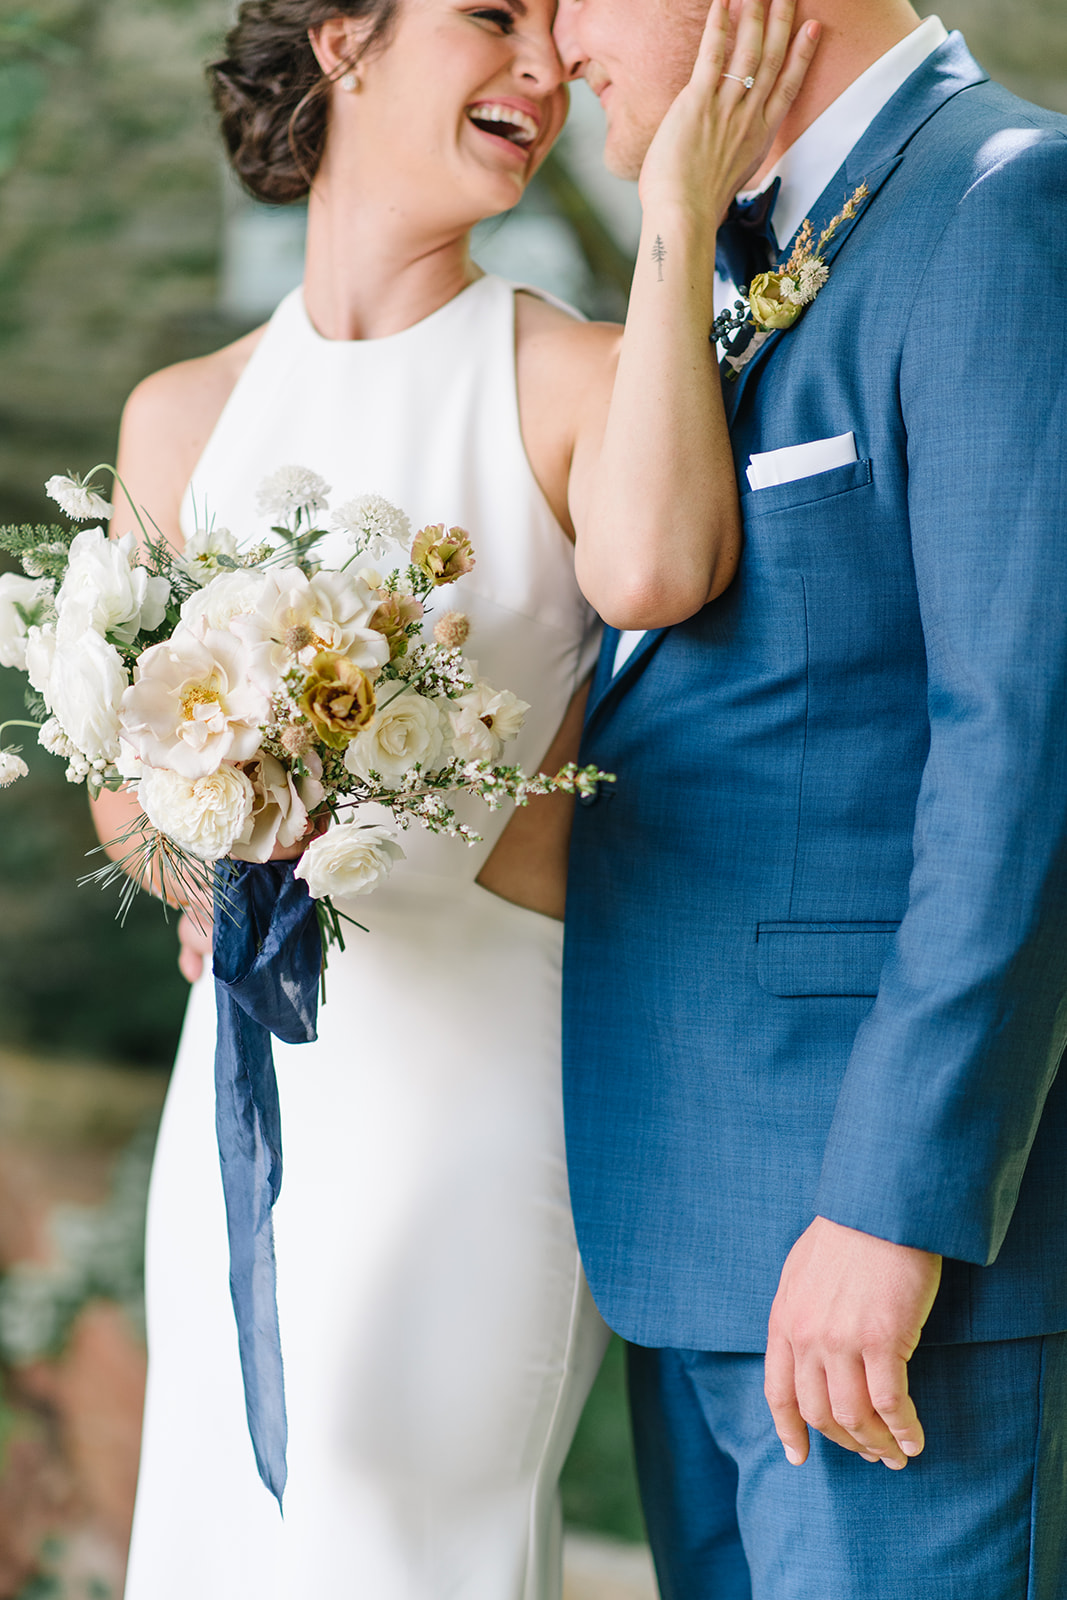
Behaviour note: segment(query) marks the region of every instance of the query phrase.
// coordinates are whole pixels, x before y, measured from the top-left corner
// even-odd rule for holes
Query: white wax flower
[[[29,770],[25,762],[16,754],[12,751],[0,750],[0,788],[7,787],[22,778],[27,776]]]
[[[263,480],[256,496],[256,510],[280,523],[302,513],[309,518],[315,513],[327,509],[327,498],[331,491],[330,486],[315,472],[301,466],[291,465],[282,467]]]
[[[345,749],[344,764],[348,771],[364,781],[369,781],[371,771],[377,772],[387,786],[398,788],[405,774],[418,763],[424,772],[433,770],[442,749],[444,732],[441,713],[432,701],[411,690],[403,690],[379,708],[370,727],[355,737]]]
[[[253,786],[254,798],[252,810],[229,852],[236,859],[263,863],[270,858],[275,845],[289,846],[300,840],[307,828],[308,814],[293,776],[280,761],[262,750],[255,758],[243,764],[243,770]]]
[[[214,772],[192,780],[168,769],[144,768],[137,789],[139,803],[152,824],[182,849],[204,861],[215,862],[228,854],[250,818],[256,800],[252,782],[239,767],[226,764]]]
[[[514,739],[522,727],[529,704],[520,700],[509,691],[497,691],[484,681],[478,680],[471,691],[448,704],[453,743],[457,754],[467,760],[496,761],[502,752],[504,744]]]
[[[225,761],[246,761],[258,753],[261,726],[270,718],[270,696],[252,680],[255,663],[249,650],[232,633],[208,630],[200,638],[182,623],[169,640],[145,650],[134,668],[134,682],[122,700],[122,735],[148,766],[172,768],[191,781],[209,775]]]
[[[165,578],[149,575],[146,569],[136,563],[137,543],[132,533],[117,541],[109,540],[101,528],[83,529],[72,542],[66,575],[54,601],[58,617],[57,631],[60,638],[80,636],[88,626],[125,643],[132,643],[140,631],[154,632],[163,622],[171,587]]]
[[[404,858],[404,853],[388,830],[378,825],[365,826],[349,823],[331,829],[308,845],[295,871],[295,876],[304,880],[312,897],[318,899],[330,897],[339,899],[372,892],[391,871],[396,861]]]
[[[48,579],[24,577],[13,573],[0,574],[0,666],[24,671],[26,667],[26,642],[30,627],[40,624],[50,611],[54,584]]]
[[[202,637],[207,630],[226,631],[234,617],[254,613],[265,590],[277,588],[269,574],[255,568],[221,572],[185,600],[181,607],[182,622]]]
[[[113,505],[99,494],[92,484],[81,479],[77,474],[65,475],[52,475],[45,485],[45,491],[73,520],[84,521],[94,518],[109,520],[113,513]]]
[[[389,660],[389,644],[382,634],[368,625],[381,600],[354,572],[321,571],[310,579],[296,568],[270,574],[270,581],[261,592],[255,611],[235,615],[230,624],[232,631],[251,645],[266,645],[273,672],[283,674],[297,661],[308,667],[320,651],[341,654],[365,672],[372,673]]]
[[[380,558],[390,545],[399,545],[406,551],[411,543],[411,523],[405,513],[383,497],[376,494],[365,494],[342,505],[331,517],[331,527],[347,534],[352,544],[375,559]]]
[[[76,750],[91,763],[97,761],[112,762],[118,754],[118,712],[129,681],[119,652],[91,627],[80,636],[59,640],[42,630],[33,630],[40,640],[31,637],[27,644],[27,670],[39,646],[42,658],[50,653],[50,666],[43,684],[36,682],[36,669],[30,677]]]

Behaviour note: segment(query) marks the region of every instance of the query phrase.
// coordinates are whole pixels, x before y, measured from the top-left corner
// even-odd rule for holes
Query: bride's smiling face
[[[514,206],[558,135],[566,117],[568,98],[562,65],[551,34],[556,0],[402,0],[385,45],[359,61],[356,90],[347,93],[339,82],[333,87],[327,153],[330,164],[336,154],[347,175],[387,196],[391,209],[424,216],[428,222],[470,223]],[[322,61],[325,29],[313,40]],[[334,47],[343,54],[344,39],[339,35]]]

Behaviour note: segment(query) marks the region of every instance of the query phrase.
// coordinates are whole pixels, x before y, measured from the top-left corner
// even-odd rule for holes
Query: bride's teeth
[[[495,105],[477,105],[469,109],[468,115],[476,122],[506,124],[514,133],[514,142],[525,145],[533,142],[538,132],[538,125],[532,117],[514,108]]]

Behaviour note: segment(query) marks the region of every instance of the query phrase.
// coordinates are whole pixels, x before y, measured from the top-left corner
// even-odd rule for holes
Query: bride
[[[264,327],[215,354],[154,375],[133,393],[124,416],[118,469],[175,545],[209,523],[254,541],[256,487],[270,471],[295,462],[324,476],[337,502],[376,491],[422,522],[458,523],[470,530],[478,564],[448,595],[471,625],[466,649],[487,679],[531,703],[512,760],[552,770],[576,754],[597,613],[624,628],[682,620],[728,585],[739,555],[738,511],[710,327],[715,222],[767,146],[816,48],[812,28],[789,44],[793,0],[747,1],[731,43],[726,4],[715,0],[697,68],[654,141],[641,181],[645,220],[625,337],[478,270],[469,256],[469,228],[515,204],[564,123],[568,95],[551,35],[554,0],[247,0],[212,75],[230,160],[252,194],[278,204],[309,196],[306,278]],[[316,1594],[372,1600],[552,1600],[560,1594],[559,1473],[608,1336],[585,1286],[569,1213],[559,1078],[559,982],[570,801],[556,796],[518,812],[475,815],[485,841],[474,848],[410,830],[389,883],[348,909],[370,926],[332,960],[317,1044],[276,1048],[286,1163],[274,1229],[290,1435],[284,1521],[256,1473],[244,1412],[213,1115],[214,996],[195,924],[182,921],[182,964],[193,990],[155,1158],[148,1221],[147,1297],[150,1371],[126,1600],[298,1600]],[[102,836],[114,839],[129,797],[105,795],[97,805]]]

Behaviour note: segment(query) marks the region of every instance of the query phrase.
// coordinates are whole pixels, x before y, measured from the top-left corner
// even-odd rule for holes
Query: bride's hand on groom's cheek
[[[690,81],[675,99],[652,141],[641,171],[639,189],[645,209],[657,203],[679,205],[717,223],[737,192],[761,165],[786,114],[799,93],[818,45],[820,24],[809,20],[793,35],[795,0],[772,0],[768,9],[761,0],[744,0],[732,16],[727,0],[713,0]]]
[[[941,1257],[880,1239],[818,1217],[800,1237],[786,1261],[769,1321],[765,1391],[777,1432],[789,1460],[798,1466],[807,1458],[809,1425],[843,1448],[897,1469],[922,1451],[926,1440],[908,1388],[908,1366],[940,1284]]]

